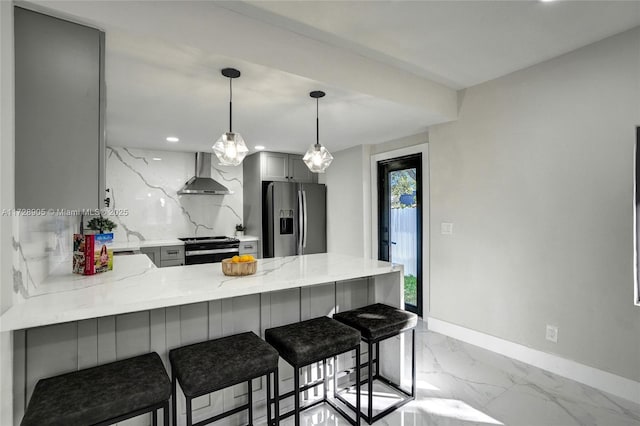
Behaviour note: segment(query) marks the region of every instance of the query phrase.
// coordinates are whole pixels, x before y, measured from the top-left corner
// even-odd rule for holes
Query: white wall
[[[461,94],[460,116],[456,122],[430,128],[431,184],[431,316],[635,380],[640,381],[640,308],[633,306],[633,157],[636,125],[640,125],[640,27],[541,64],[471,88]],[[558,344],[545,341],[546,324],[559,326]],[[439,234],[440,222],[454,222],[454,235]]]
[[[369,156],[369,147],[360,145],[349,149],[333,153],[334,159],[324,176],[327,187],[327,251],[331,252],[369,257],[370,250],[370,185],[368,160]]]
[[[12,2],[0,1],[0,209],[10,209],[14,207],[14,126],[13,41],[13,7]],[[11,306],[13,294],[12,285],[12,224],[11,217],[3,215],[0,218],[0,314]],[[13,423],[12,406],[13,402],[12,391],[12,344],[11,333],[0,333],[0,424],[8,425]]]
[[[427,140],[427,132],[373,145],[359,146],[333,153],[335,159],[324,175],[319,175],[319,182],[327,184],[327,227],[328,251],[377,259],[377,178],[373,175],[376,161],[419,153],[423,155],[423,222],[425,226],[423,233],[423,315],[427,315],[429,310],[429,168]]]

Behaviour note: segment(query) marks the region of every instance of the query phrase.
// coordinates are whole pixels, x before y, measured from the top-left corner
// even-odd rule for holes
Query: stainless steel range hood
[[[178,191],[178,195],[225,195],[234,194],[228,188],[211,178],[211,153],[201,152],[197,152],[195,158],[196,162],[195,175],[185,183],[184,187]]]

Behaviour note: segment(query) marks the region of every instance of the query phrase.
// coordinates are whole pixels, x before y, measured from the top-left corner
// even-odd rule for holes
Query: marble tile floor
[[[492,352],[430,331],[421,322],[416,333],[417,377],[417,399],[373,424],[381,426],[457,426],[480,425],[538,426],[640,426],[640,405],[602,392],[587,386]],[[350,424],[325,404],[305,411],[301,419],[301,425],[346,426]],[[373,404],[382,404],[385,399],[393,399],[386,390],[377,385],[373,387],[376,394],[389,397],[380,399]],[[293,417],[280,422],[284,426],[294,425]]]

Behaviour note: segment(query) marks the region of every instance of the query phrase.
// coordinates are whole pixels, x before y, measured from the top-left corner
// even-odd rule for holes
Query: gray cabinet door
[[[258,257],[258,240],[247,240],[246,241],[242,241],[240,242],[239,251],[240,256],[244,254],[253,255],[254,257]]]
[[[288,155],[279,153],[265,153],[267,152],[261,154],[261,179],[264,181],[283,181],[285,182],[289,180],[288,159]]]
[[[292,182],[303,183],[317,183],[317,174],[310,171],[309,169],[302,159],[304,157],[297,155],[289,154],[289,177]]]
[[[157,267],[161,267],[161,262],[160,247],[142,247],[141,246],[140,251],[142,254],[146,254],[150,259]]]
[[[95,29],[21,8],[15,6],[15,144],[16,208],[94,209],[102,206],[104,191],[103,122],[102,118],[104,33]]]

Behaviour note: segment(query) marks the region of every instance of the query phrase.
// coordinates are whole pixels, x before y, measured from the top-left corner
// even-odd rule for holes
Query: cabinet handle
[[[253,249],[253,245],[244,245],[244,249]]]
[[[178,251],[176,250],[168,250],[167,253],[170,254],[178,254]]]

